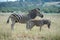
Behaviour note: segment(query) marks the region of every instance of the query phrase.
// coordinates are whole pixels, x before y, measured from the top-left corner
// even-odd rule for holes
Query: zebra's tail
[[[7,22],[8,24],[9,22],[10,16],[9,15]]]

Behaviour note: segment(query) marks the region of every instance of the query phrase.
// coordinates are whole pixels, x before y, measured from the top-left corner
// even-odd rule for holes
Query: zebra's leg
[[[42,27],[40,24],[40,32]]]
[[[32,22],[29,24],[30,30],[34,27],[34,23]]]
[[[13,19],[11,19],[12,23],[11,25],[11,29],[14,30],[14,28],[15,20]]]
[[[47,23],[47,25],[50,30],[50,24],[51,26],[50,22],[48,25]]]
[[[11,25],[11,29],[14,30],[14,26],[15,22],[13,21]]]

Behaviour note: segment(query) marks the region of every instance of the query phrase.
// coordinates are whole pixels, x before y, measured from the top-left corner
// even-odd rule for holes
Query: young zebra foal
[[[51,21],[47,19],[37,20],[32,19],[28,21],[26,25],[26,29],[30,29],[31,30],[35,25],[40,27],[40,31],[41,31],[41,27],[44,25],[47,25],[48,29],[49,27],[50,29]]]

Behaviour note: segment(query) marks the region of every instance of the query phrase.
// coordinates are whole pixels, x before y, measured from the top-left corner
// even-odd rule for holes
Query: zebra
[[[29,20],[26,24],[26,29],[30,29],[30,30],[35,26],[41,27],[40,28],[40,32],[43,25],[47,25],[47,26],[50,30],[51,21],[47,19],[38,20],[34,19]]]
[[[23,15],[19,14],[15,14],[17,13],[11,14],[8,18],[7,23],[9,23],[9,19],[11,19],[12,22],[11,27],[12,31],[14,28],[14,24],[17,23],[21,23],[21,24],[25,23],[31,19],[33,19],[37,16],[41,17],[42,19],[43,17],[43,13],[42,15],[39,11],[41,10],[38,8],[28,11],[30,13],[26,14],[21,14]]]

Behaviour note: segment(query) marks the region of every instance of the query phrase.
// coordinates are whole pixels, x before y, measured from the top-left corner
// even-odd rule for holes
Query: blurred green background
[[[0,12],[12,12],[16,11],[16,12],[20,11],[25,12],[31,10],[35,8],[40,8],[41,10],[41,12],[48,13],[60,13],[60,4],[59,0],[50,0],[52,1],[44,0],[32,0],[34,1],[30,0],[29,1],[27,0],[23,1],[23,0],[9,1],[8,0],[5,2],[0,2]]]

